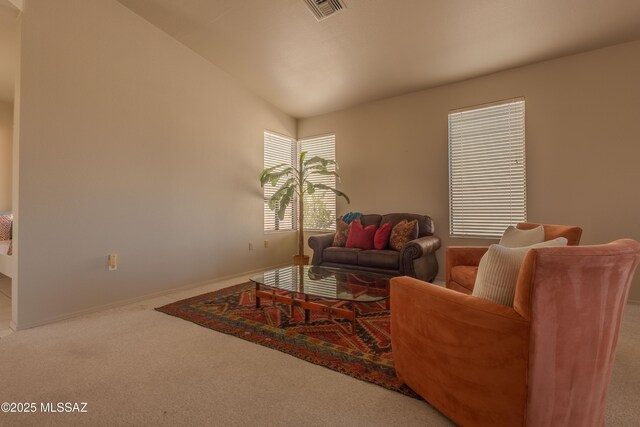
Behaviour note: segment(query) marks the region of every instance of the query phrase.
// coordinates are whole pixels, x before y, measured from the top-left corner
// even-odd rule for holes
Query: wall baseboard
[[[159,297],[182,291],[235,279],[242,280],[247,280],[249,276],[259,272],[282,267],[290,264],[285,263],[262,268],[256,269],[193,283],[179,286],[170,289],[152,293],[112,303],[97,306],[41,321],[19,326],[11,319],[9,326],[13,331],[20,331],[49,324],[80,317],[91,314],[132,304],[150,299]],[[433,283],[444,287],[444,280],[436,278]],[[640,304],[640,300],[628,300],[627,304],[637,305]]]
[[[165,290],[151,293],[128,299],[92,307],[41,321],[27,324],[22,324],[18,325],[12,320],[8,326],[14,331],[20,331],[58,322],[60,321],[72,319],[107,310],[121,307],[143,301],[198,287],[236,279],[241,280],[248,280],[248,277],[256,273],[289,265],[289,263],[285,263],[252,270],[197,282],[179,286]]]

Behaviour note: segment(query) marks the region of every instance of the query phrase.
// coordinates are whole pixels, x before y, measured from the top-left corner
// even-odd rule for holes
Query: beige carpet
[[[39,408],[41,402],[87,402],[87,413],[25,414],[0,414],[0,425],[131,425],[210,425],[214,426],[293,425],[318,426],[334,425],[357,426],[443,426],[452,424],[426,403],[300,360],[288,355],[207,329],[177,318],[153,311],[153,307],[233,284],[223,282],[80,318],[19,332],[0,340],[0,402],[35,402]],[[640,305],[629,305],[626,310],[607,409],[607,424],[613,426],[637,425],[640,413]],[[244,278],[233,280],[239,284]]]

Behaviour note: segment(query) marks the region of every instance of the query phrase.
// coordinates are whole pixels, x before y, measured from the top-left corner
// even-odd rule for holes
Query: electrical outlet
[[[264,248],[268,248],[269,246],[269,240],[264,240]]]
[[[108,257],[108,269],[109,271],[113,271],[117,270],[118,266],[118,255],[116,254],[109,254]]]

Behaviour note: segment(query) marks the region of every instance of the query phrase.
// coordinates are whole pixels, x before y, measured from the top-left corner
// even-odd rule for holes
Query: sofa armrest
[[[391,337],[395,369],[404,382],[434,406],[457,423],[464,425],[484,424],[478,421],[494,418],[491,425],[520,425],[526,398],[526,371],[528,360],[529,322],[518,314],[514,309],[408,277],[398,277],[391,280]],[[474,421],[468,417],[478,417]]]
[[[312,265],[318,265],[322,262],[322,258],[324,249],[331,246],[334,239],[335,233],[328,233],[330,234],[325,234],[310,236],[308,240],[309,245],[313,251]]]
[[[435,251],[441,247],[441,240],[437,237],[432,235],[430,236],[426,236],[409,241],[403,246],[400,257],[405,258],[416,259],[430,253],[435,253]]]
[[[440,248],[441,242],[439,238],[432,235],[415,239],[406,243],[403,247],[400,253],[400,268],[402,274],[428,281],[434,279],[438,271],[438,265],[435,255],[435,251]]]
[[[487,252],[488,248],[487,246],[450,246],[446,248],[446,257],[445,261],[446,271],[446,287],[450,289],[451,273],[452,268],[456,266],[478,266],[483,255]]]

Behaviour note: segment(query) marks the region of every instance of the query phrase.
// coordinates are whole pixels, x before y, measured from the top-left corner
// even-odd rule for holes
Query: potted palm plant
[[[288,206],[297,199],[298,206],[298,255],[294,256],[294,264],[299,265],[308,264],[309,257],[304,255],[304,196],[313,194],[318,190],[327,190],[343,198],[350,204],[348,196],[344,193],[325,184],[311,182],[309,177],[320,175],[333,175],[339,180],[339,174],[333,170],[329,170],[329,165],[337,165],[335,161],[316,156],[306,159],[307,152],[303,151],[299,155],[297,167],[286,163],[263,169],[260,178],[261,188],[268,184],[274,187],[279,186],[275,193],[269,199],[268,206],[277,213],[279,219],[283,220]]]

